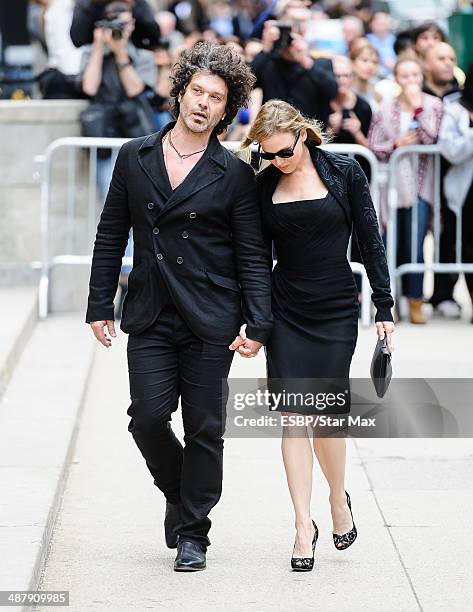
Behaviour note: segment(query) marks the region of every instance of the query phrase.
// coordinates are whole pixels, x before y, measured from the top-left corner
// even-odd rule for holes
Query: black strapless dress
[[[347,413],[350,409],[349,372],[358,334],[358,290],[347,257],[347,247],[351,231],[339,202],[329,193],[323,198],[274,204],[269,200],[262,208],[265,229],[273,240],[278,260],[272,275],[272,310],[274,317],[273,331],[266,346],[268,385],[269,392],[320,392],[322,387],[327,393],[340,391],[345,394],[345,401],[324,405],[322,409],[308,403],[304,406],[281,402],[275,409],[306,414]],[[322,379],[327,385],[321,387]]]

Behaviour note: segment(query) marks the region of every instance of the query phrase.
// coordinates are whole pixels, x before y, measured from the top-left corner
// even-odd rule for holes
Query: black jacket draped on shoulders
[[[343,209],[348,224],[358,245],[372,290],[372,300],[376,308],[375,321],[393,321],[391,310],[394,304],[390,287],[390,279],[384,244],[380,235],[377,216],[371,196],[368,181],[358,161],[343,155],[326,151],[317,146],[310,144],[308,146],[312,160],[321,179]],[[267,205],[272,202],[272,197],[282,172],[271,164],[257,175],[258,192],[261,206]],[[263,227],[265,241],[268,255],[271,256],[272,242],[267,228]]]

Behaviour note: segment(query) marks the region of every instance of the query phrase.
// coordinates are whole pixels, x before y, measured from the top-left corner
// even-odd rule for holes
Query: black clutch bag
[[[387,338],[385,333],[383,340],[378,339],[372,359],[370,371],[371,377],[378,397],[383,398],[389,386],[392,376],[391,354],[387,346]]]

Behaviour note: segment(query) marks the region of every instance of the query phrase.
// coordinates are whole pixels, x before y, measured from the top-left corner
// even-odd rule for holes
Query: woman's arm
[[[372,290],[372,299],[377,309],[375,322],[393,321],[391,310],[394,304],[391,294],[389,273],[384,245],[380,235],[376,212],[373,204],[367,179],[359,163],[355,160],[351,160],[351,165],[348,176],[348,195],[350,202],[354,227],[354,231]]]

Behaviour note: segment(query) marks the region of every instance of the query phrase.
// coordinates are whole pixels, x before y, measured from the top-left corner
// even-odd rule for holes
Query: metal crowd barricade
[[[71,137],[58,139],[50,144],[43,155],[35,159],[41,166],[41,211],[40,215],[41,249],[39,296],[39,317],[44,318],[48,316],[49,302],[50,278],[51,270],[58,265],[90,265],[92,260],[91,253],[97,226],[97,219],[103,205],[97,196],[97,149],[111,149],[113,165],[118,154],[118,150],[128,139]],[[58,158],[66,163],[65,228],[65,253],[51,253],[50,244],[51,224],[50,220],[51,182],[53,166]],[[75,221],[77,180],[76,163],[79,152],[88,152],[87,193],[86,229],[89,254],[75,254],[73,234]],[[371,189],[374,203],[379,216],[378,162],[373,153],[365,147],[357,145],[330,144],[323,147],[327,150],[352,156],[359,155],[367,159],[371,166]],[[362,294],[361,321],[363,325],[369,325],[371,317],[371,291],[364,266],[357,262],[350,262],[353,271],[362,276]],[[221,143],[230,150],[237,152],[240,143],[228,141]],[[123,257],[123,264],[132,265],[133,257]]]
[[[441,182],[440,166],[441,150],[438,145],[409,145],[396,149],[392,154],[389,161],[388,180],[388,215],[387,238],[387,253],[391,282],[392,295],[395,300],[398,294],[398,282],[403,274],[414,272],[433,272],[437,273],[464,272],[473,272],[473,263],[462,262],[462,210],[456,212],[456,230],[455,263],[440,263],[440,240]],[[413,204],[413,209],[411,233],[411,262],[397,265],[397,208],[398,196],[396,184],[397,180],[397,166],[401,158],[410,154],[425,154],[434,156],[434,201],[431,203],[433,207],[433,224],[434,252],[433,263],[417,263],[418,231],[418,206],[417,199]]]
[[[36,158],[36,162],[40,164],[41,170],[41,203],[40,222],[41,244],[41,271],[39,287],[39,317],[44,318],[48,316],[50,274],[53,267],[57,265],[91,265],[92,255],[81,255],[73,253],[73,235],[74,217],[76,209],[75,192],[77,184],[76,178],[76,166],[78,150],[89,151],[87,182],[87,236],[92,245],[95,235],[98,200],[97,195],[97,149],[102,148],[107,148],[111,150],[113,164],[115,162],[119,149],[127,139],[70,137],[59,139],[51,143],[47,148],[44,155]],[[66,253],[50,255],[50,215],[51,181],[53,164],[62,154],[66,157],[67,168],[66,172],[67,182],[66,211]],[[132,257],[123,258],[123,263],[132,265]]]

